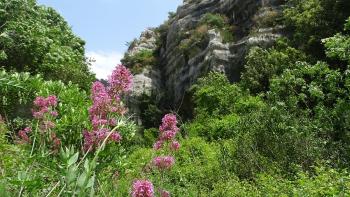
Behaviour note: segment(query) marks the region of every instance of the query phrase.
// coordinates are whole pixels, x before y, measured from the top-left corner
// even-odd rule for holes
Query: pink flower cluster
[[[163,197],[170,197],[170,192],[165,190],[160,190],[160,196]]]
[[[53,119],[58,116],[58,112],[53,109],[57,106],[57,97],[53,95],[51,95],[46,98],[40,96],[35,99],[33,103],[34,103],[34,109],[32,109],[33,117],[39,121],[39,127],[41,132],[43,133],[55,127],[55,123],[51,121]]]
[[[122,65],[118,65],[116,69],[113,71],[111,76],[109,76],[109,80],[108,81],[110,85],[109,89],[109,93],[112,95],[120,95],[131,90],[132,82],[132,75],[130,71],[126,67]]]
[[[92,150],[100,145],[106,137],[110,136],[111,137],[107,140],[112,141],[117,143],[121,141],[122,139],[120,133],[114,131],[112,134],[109,129],[105,128],[100,128],[102,129],[95,130],[91,132],[87,131],[84,131],[83,133],[84,141],[84,145],[83,149],[86,151],[88,151]]]
[[[56,133],[51,130],[55,127],[55,123],[52,121],[58,116],[58,112],[54,110],[58,103],[57,98],[56,96],[52,95],[51,95],[47,97],[47,98],[39,96],[33,101],[34,107],[32,110],[33,117],[38,120],[38,127],[40,132],[40,136],[39,137],[43,138],[45,140],[49,139],[49,143],[51,144],[54,151],[58,150],[61,144],[61,140],[57,137]],[[21,140],[26,143],[30,143],[31,141],[28,135],[33,130],[29,127],[28,127],[20,131],[19,131],[18,135]]]
[[[161,149],[166,142],[169,142],[169,148],[174,151],[176,151],[180,148],[180,144],[175,139],[176,134],[178,133],[179,129],[177,126],[177,119],[175,115],[173,114],[166,114],[162,119],[162,123],[159,128],[160,135],[159,133],[158,141],[153,146],[155,150],[157,150]]]
[[[18,134],[18,135],[22,141],[22,142],[26,143],[30,143],[31,141],[28,135],[32,130],[30,127],[28,127],[24,128],[25,129],[19,131]]]
[[[58,113],[51,109],[57,106],[57,100],[56,96],[52,95],[45,98],[40,96],[35,98],[34,103],[35,109],[32,110],[33,116],[35,118],[39,120],[41,120],[47,118],[46,116],[50,116],[54,117],[58,116]]]
[[[170,156],[160,156],[153,159],[153,165],[157,167],[160,170],[165,170],[169,169],[174,165],[175,161],[174,157]]]
[[[164,151],[177,151],[180,147],[180,146],[179,142],[175,140],[176,135],[179,131],[179,128],[177,126],[177,120],[176,115],[172,114],[166,114],[162,119],[162,123],[159,128],[159,136],[157,141],[154,145],[154,149],[157,150],[164,149]],[[175,163],[175,158],[172,156],[157,156],[159,157],[155,157],[152,161],[152,165],[162,173],[166,170],[170,170],[173,166]],[[170,197],[170,192],[167,191],[161,188],[159,188],[159,195],[162,197]],[[165,146],[166,143],[169,146]],[[135,190],[133,186],[133,191]]]
[[[60,138],[57,137],[55,133],[52,133],[51,136],[53,147],[54,150],[58,150],[60,148],[61,142]]]
[[[153,185],[150,181],[146,180],[137,180],[133,182],[132,191],[131,196],[134,197],[153,197],[154,195],[154,190]]]
[[[125,67],[121,65],[118,65],[109,78],[109,86],[105,87],[101,82],[97,81],[93,83],[91,90],[91,97],[93,104],[89,110],[89,116],[92,126],[92,131],[83,131],[84,141],[84,145],[83,150],[88,151],[93,150],[99,146],[107,136],[111,136],[108,141],[120,142],[122,138],[120,134],[115,131],[111,133],[111,129],[117,125],[117,122],[115,118],[116,115],[124,115],[126,112],[126,108],[122,105],[121,100],[122,95],[130,90],[132,82],[132,76],[129,70]]]

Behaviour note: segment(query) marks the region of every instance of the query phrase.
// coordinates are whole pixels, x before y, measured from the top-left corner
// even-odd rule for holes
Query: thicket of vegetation
[[[350,70],[350,3],[346,0],[314,0],[308,1],[290,0],[283,13],[283,22],[291,33],[291,37],[280,39],[271,49],[252,48],[246,58],[246,64],[239,83],[231,84],[225,75],[213,72],[202,78],[192,88],[195,109],[193,120],[183,123],[179,115],[167,114],[160,120],[161,116],[148,117],[149,122],[160,121],[160,128],[150,128],[140,132],[130,118],[123,101],[129,92],[132,78],[130,71],[123,66],[118,66],[112,73],[107,86],[99,82],[89,83],[89,79],[77,79],[71,83],[61,78],[67,70],[58,70],[57,78],[46,74],[46,63],[34,61],[53,56],[39,51],[44,46],[58,48],[66,45],[58,42],[62,35],[75,39],[73,34],[55,34],[48,30],[35,35],[4,33],[0,34],[1,64],[3,69],[0,73],[0,196],[207,196],[350,196],[350,176],[348,167],[350,162]],[[5,25],[0,28],[1,33],[20,26],[14,18],[35,12],[37,17],[45,12],[56,13],[50,9],[37,6],[34,1],[13,0],[0,2],[0,21]],[[216,27],[226,26],[227,22],[220,15],[206,15],[204,22]],[[49,29],[50,25],[37,18],[20,24]],[[130,64],[143,64],[151,55],[146,53],[130,60]],[[75,56],[81,64],[72,63],[76,60],[61,60],[85,67],[82,47]],[[27,43],[22,40],[27,40],[35,49],[32,54],[30,48],[8,45],[14,42]],[[40,46],[41,39],[57,44]],[[61,66],[60,62],[49,62],[53,69]],[[10,54],[28,58],[20,62]],[[82,68],[66,65],[68,70],[72,68],[80,72]],[[62,18],[56,15],[56,19],[66,26]],[[12,14],[20,9],[25,9],[17,14]]]
[[[82,88],[87,88],[94,79],[94,75],[88,70],[89,63],[85,56],[84,41],[75,35],[65,20],[53,9],[37,5],[35,0],[0,0],[0,68],[13,71],[22,72],[24,71],[33,74],[41,74],[45,79],[54,80],[61,80],[66,83],[70,81],[78,85]]]

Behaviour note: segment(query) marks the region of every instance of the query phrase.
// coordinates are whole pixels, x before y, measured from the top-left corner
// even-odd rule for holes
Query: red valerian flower
[[[132,191],[131,196],[134,197],[154,197],[154,190],[153,185],[150,181],[146,180],[137,180],[133,182]]]
[[[25,129],[19,131],[18,134],[18,135],[22,141],[26,143],[30,143],[31,142],[29,137],[28,134],[32,131],[30,127],[28,127],[24,128]]]
[[[166,114],[162,119],[162,123],[159,128],[159,135],[158,140],[153,146],[153,147],[155,150],[159,150],[163,148],[164,143],[170,143],[169,146],[170,150],[175,151],[177,151],[180,147],[180,146],[179,142],[175,140],[176,134],[178,133],[179,129],[177,126],[177,120],[176,115],[172,114]]]
[[[109,86],[109,92],[110,94],[113,98],[127,92],[131,90],[132,82],[132,75],[130,71],[126,67],[122,65],[118,65],[114,71],[113,71],[111,77],[110,75],[108,80]]]
[[[129,70],[125,67],[121,65],[118,65],[109,78],[109,86],[105,88],[105,85],[98,81],[94,82],[91,89],[91,95],[92,105],[89,109],[89,116],[92,126],[92,131],[84,131],[83,135],[84,137],[84,145],[83,149],[86,151],[94,150],[96,148],[102,143],[105,138],[109,136],[108,142],[114,141],[115,142],[120,142],[122,138],[119,132],[114,131],[111,133],[113,127],[117,126],[117,121],[115,117],[117,115],[124,115],[127,110],[123,105],[121,99],[123,94],[128,92],[131,88],[132,80],[132,76]]]
[[[170,192],[165,190],[162,190],[161,188],[160,192],[160,196],[163,197],[170,197]]]
[[[154,145],[154,147],[153,145],[154,150],[160,150],[162,147],[164,143],[162,140],[158,140]]]
[[[175,151],[179,150],[180,146],[180,143],[179,142],[174,140],[175,141],[172,141],[170,145],[170,149],[173,151]]]
[[[175,161],[175,159],[171,156],[159,156],[161,157],[157,157],[153,159],[153,165],[157,167],[160,170],[165,170],[169,169],[174,165]]]

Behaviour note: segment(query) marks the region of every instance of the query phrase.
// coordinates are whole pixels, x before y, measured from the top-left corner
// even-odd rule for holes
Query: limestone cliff
[[[138,99],[143,94],[150,96],[160,102],[166,103],[165,108],[176,109],[182,105],[186,92],[196,81],[200,77],[212,70],[225,73],[231,81],[237,81],[244,64],[245,56],[250,47],[255,46],[270,47],[277,38],[281,36],[283,28],[275,23],[281,12],[281,5],[285,2],[282,0],[184,0],[183,5],[179,6],[176,12],[172,14],[164,24],[157,28],[147,30],[141,34],[140,38],[131,43],[126,55],[130,59],[138,54],[147,51],[153,54],[155,61],[141,62],[138,66],[142,68],[135,72],[134,85],[134,92],[130,102],[132,110],[136,114],[140,113]],[[214,23],[221,18],[227,23],[223,25]],[[130,67],[135,66],[133,62],[123,61]],[[204,23],[214,21],[212,25]],[[203,20],[208,17],[207,21]]]

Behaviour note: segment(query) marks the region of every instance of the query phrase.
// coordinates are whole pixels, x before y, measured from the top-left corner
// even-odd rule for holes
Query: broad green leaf
[[[74,154],[69,160],[67,164],[69,165],[67,166],[70,166],[75,163],[77,162],[79,156],[79,152],[78,152]]]

